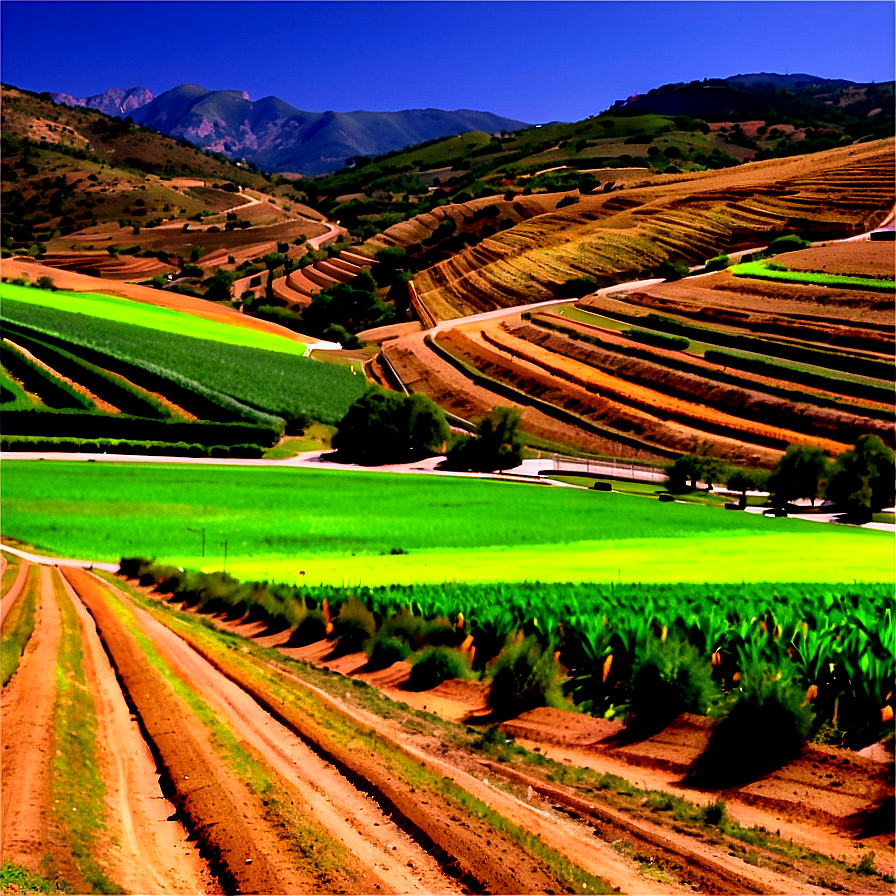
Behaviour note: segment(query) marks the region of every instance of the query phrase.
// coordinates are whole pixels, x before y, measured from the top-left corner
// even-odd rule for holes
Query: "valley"
[[[806,84],[757,75],[662,87],[582,120],[529,127],[508,119],[481,130],[364,150],[329,168],[326,145],[304,171],[274,138],[250,159],[227,109],[309,123],[325,137],[375,114],[303,113],[279,100],[185,86],[158,97],[121,91],[68,105],[4,84],[2,183],[2,892],[294,893],[893,893],[893,635],[894,185],[891,85]],[[147,126],[175,98],[187,111],[166,137]],[[89,107],[132,97],[134,123]]]

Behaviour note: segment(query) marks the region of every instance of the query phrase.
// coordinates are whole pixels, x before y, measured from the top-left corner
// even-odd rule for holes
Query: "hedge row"
[[[21,381],[28,391],[38,396],[43,403],[49,407],[65,409],[95,410],[95,405],[86,397],[77,392],[68,384],[54,376],[34,361],[4,341],[0,347],[0,364],[12,376]]]
[[[70,352],[22,333],[16,337],[18,342],[62,375],[80,384],[99,398],[119,409],[123,413],[134,416],[166,419],[172,416],[170,409],[156,398],[124,378],[80,358]]]
[[[522,318],[529,319],[536,326],[560,333],[574,339],[614,353],[658,364],[673,369],[729,385],[750,389],[789,400],[794,400],[794,390],[763,383],[755,383],[727,371],[705,367],[680,356],[659,356],[650,351],[636,346],[622,345],[603,339],[597,332],[589,333],[575,327],[565,325],[540,315],[527,317],[525,313]],[[891,422],[894,418],[893,410],[858,408],[847,403],[811,394],[804,393],[796,397],[800,402]],[[789,369],[781,367],[781,371],[771,376],[789,375]],[[834,381],[828,381],[827,389],[835,385]],[[842,391],[837,380],[837,391]]]
[[[12,334],[28,336],[39,339],[46,344],[66,350],[77,349],[77,356],[83,360],[126,378],[148,391],[160,393],[186,411],[202,419],[220,422],[251,421],[260,425],[278,427],[282,434],[285,424],[282,418],[262,412],[227,395],[220,393],[182,375],[150,363],[137,364],[113,352],[104,352],[89,346],[76,343],[36,327],[18,323],[4,322],[4,329]]]
[[[78,439],[105,439],[170,443],[185,442],[189,444],[216,445],[256,444],[270,447],[280,440],[282,432],[278,429],[241,423],[196,422],[177,420],[154,420],[123,415],[107,415],[82,411],[56,411],[48,409],[6,410],[3,415],[3,431],[9,435],[57,438],[75,433]]]
[[[28,436],[3,436],[0,440],[0,450],[7,453],[12,451],[129,454],[156,456],[179,456],[225,458],[261,458],[264,449],[255,444],[213,445],[190,444],[185,442],[168,443],[152,441],[139,441],[108,439],[49,438]]]
[[[777,363],[761,358],[713,349],[707,349],[704,353],[705,360],[726,366],[793,381],[806,385],[870,400],[891,404],[894,399],[894,388],[881,385],[842,379]]]
[[[624,335],[635,341],[667,349],[684,351],[689,347],[690,341],[687,337],[639,329],[631,329],[624,331]]]

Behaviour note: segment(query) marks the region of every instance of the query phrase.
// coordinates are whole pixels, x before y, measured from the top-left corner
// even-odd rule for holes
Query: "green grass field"
[[[730,273],[737,277],[754,278],[787,282],[845,288],[890,291],[894,290],[894,281],[890,280],[817,272],[810,272],[794,270],[778,270],[768,267],[768,262],[762,261],[740,263],[729,268]]]
[[[232,345],[266,349],[288,354],[305,355],[306,345],[288,338],[250,328],[222,323],[156,306],[111,295],[44,290],[4,283],[0,288],[0,298],[5,302],[11,300],[133,325],[172,334],[209,340]]]
[[[652,498],[455,477],[280,468],[66,462],[6,461],[3,479],[3,534],[49,554],[103,561],[136,554],[179,565],[221,569],[227,548],[226,570],[239,577],[326,584],[513,581],[730,582],[753,581],[890,581],[894,580],[892,534],[728,512],[708,507],[661,504]],[[207,556],[201,554],[204,529]]]

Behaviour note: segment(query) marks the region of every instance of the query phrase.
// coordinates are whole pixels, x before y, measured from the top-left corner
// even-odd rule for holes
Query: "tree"
[[[374,386],[370,388],[350,406],[333,439],[333,446],[342,458],[359,463],[374,465],[393,462],[402,462],[418,456],[439,453],[443,448],[450,431],[444,412],[428,397],[417,394],[406,396]]]
[[[236,275],[219,267],[215,272],[208,280],[205,298],[214,301],[230,301],[232,297],[232,286]]]
[[[488,416],[480,422],[475,437],[462,436],[451,443],[446,460],[446,466],[452,469],[459,469],[481,471],[510,469],[521,464],[523,444],[522,437],[518,430],[521,414],[520,409],[513,407],[495,407]]]
[[[866,434],[859,437],[854,448],[839,456],[834,462],[825,495],[845,511],[865,516],[892,504],[894,499],[894,452],[877,435]]]
[[[268,277],[266,285],[266,298],[270,304],[273,302],[273,282],[275,269],[283,264],[285,260],[285,255],[280,252],[270,252],[263,257],[263,261],[268,271]]]
[[[734,468],[730,471],[726,484],[729,490],[741,492],[740,507],[746,506],[746,491],[751,490],[763,491],[767,486],[768,474],[764,470],[753,468]]]
[[[667,469],[667,486],[670,491],[677,493],[697,488],[698,480],[703,481],[711,491],[714,482],[725,480],[729,469],[727,465],[722,459],[703,454],[693,453],[678,457]]]
[[[805,445],[790,445],[778,463],[769,480],[769,489],[777,502],[784,503],[800,498],[811,498],[813,505],[821,492],[821,484],[826,477],[828,470],[828,461],[823,451],[817,446]]]

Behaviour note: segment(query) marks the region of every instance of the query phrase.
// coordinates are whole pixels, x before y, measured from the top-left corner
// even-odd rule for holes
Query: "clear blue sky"
[[[387,2],[383,0],[344,2],[57,2],[2,0],[0,7],[0,75],[2,82],[37,91],[61,91],[82,97],[116,87],[147,86],[155,95],[187,81],[212,89],[246,89],[253,100],[273,94],[306,111],[394,110],[426,107],[485,110],[524,121],[577,120],[607,108],[616,100],[666,83],[762,71],[800,73],[859,81],[894,79],[894,4],[892,0],[811,2],[517,2]]]

